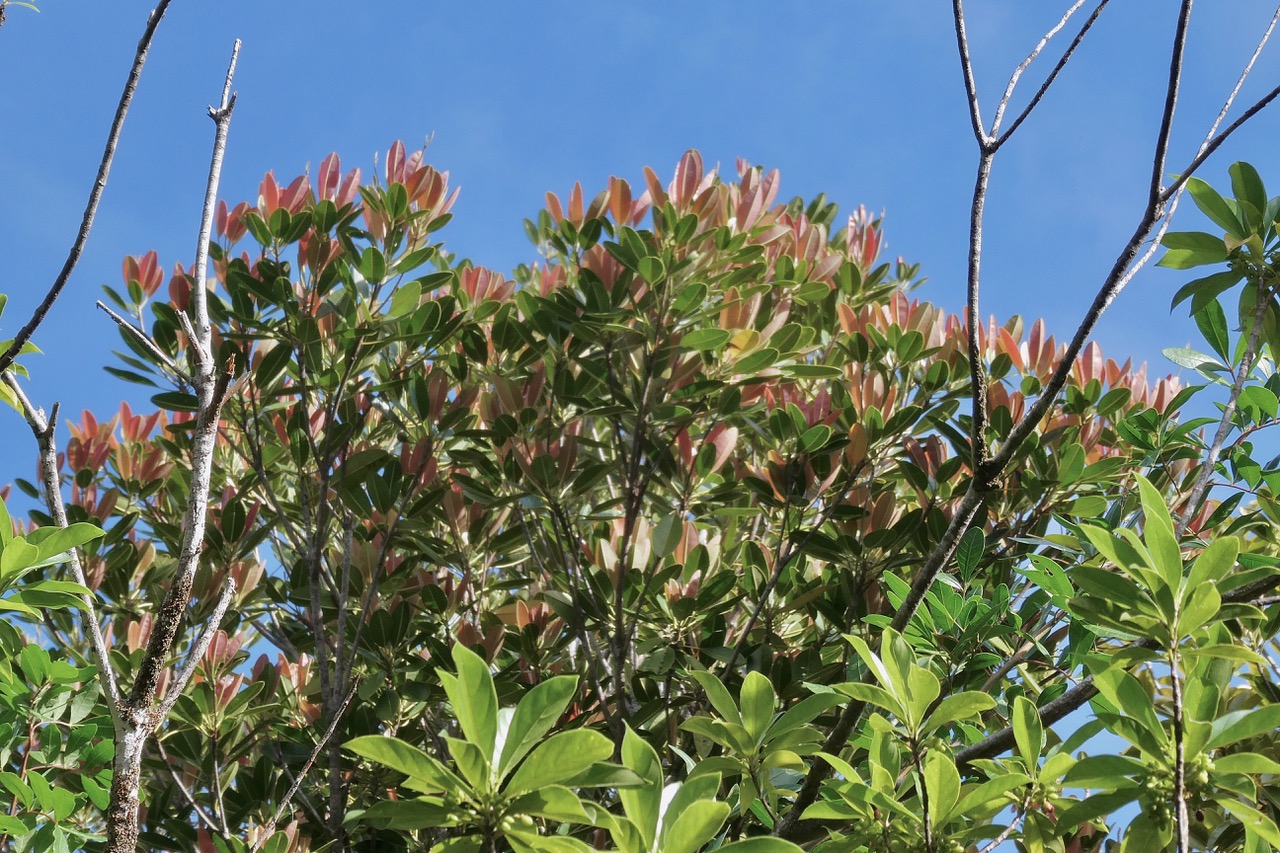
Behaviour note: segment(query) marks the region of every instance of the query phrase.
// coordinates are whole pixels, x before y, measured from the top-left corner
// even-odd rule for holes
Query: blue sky
[[[920,294],[954,311],[962,307],[967,215],[975,162],[947,3],[917,0],[871,3],[578,3],[257,2],[176,2],[162,24],[130,115],[93,236],[75,277],[36,340],[48,354],[27,359],[35,401],[110,414],[121,397],[146,398],[101,371],[119,341],[111,322],[92,307],[103,283],[119,284],[121,257],[155,247],[166,267],[192,258],[212,134],[204,108],[217,98],[232,40],[244,39],[222,195],[231,202],[252,197],[265,170],[287,179],[335,149],[345,165],[365,167],[397,137],[413,144],[434,136],[428,158],[463,189],[445,238],[450,249],[501,270],[535,257],[520,223],[538,210],[547,189],[563,193],[578,179],[593,194],[612,173],[635,181],[647,163],[666,176],[689,146],[731,171],[736,156],[782,170],[782,195],[826,193],[847,211],[860,203],[885,212],[889,252],[921,263],[929,281]],[[1175,2],[1129,2],[1108,10],[1059,84],[995,165],[988,222],[983,313],[1044,316],[1058,336],[1069,334],[1141,213],[1176,9]],[[94,4],[44,0],[39,15],[12,6],[0,36],[0,190],[2,290],[10,296],[0,335],[9,338],[55,276],[75,232],[114,106],[151,4],[129,0]],[[1273,11],[1265,2],[1206,3],[1195,15],[1170,169],[1188,161]],[[1152,269],[1134,281],[1097,334],[1108,356],[1150,361],[1156,374],[1172,369],[1158,351],[1195,339],[1188,320],[1168,315],[1169,296],[1189,275]],[[971,2],[970,31],[986,116],[1012,70],[1066,3]],[[1272,110],[1237,136],[1201,174],[1223,185],[1230,162],[1249,158],[1280,192],[1280,163],[1271,162],[1280,114]],[[12,414],[0,417],[0,481],[32,474],[36,458],[26,426]],[[1280,54],[1269,52],[1241,97],[1249,103],[1280,79]],[[1199,214],[1187,203],[1177,228],[1199,228]],[[1028,96],[1047,67],[1034,66],[1022,88]]]

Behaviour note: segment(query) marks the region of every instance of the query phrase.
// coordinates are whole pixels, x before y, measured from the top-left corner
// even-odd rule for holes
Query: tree
[[[1002,130],[1014,86],[1049,38],[1017,70],[989,128],[982,123],[959,2],[955,28],[979,151],[966,312],[958,316],[912,298],[918,269],[880,261],[881,225],[861,208],[843,219],[825,198],[779,203],[780,175],[743,161],[727,179],[687,152],[668,184],[646,169],[642,187],[614,177],[595,197],[576,185],[526,224],[542,260],[507,275],[450,255],[439,240],[457,194],[448,177],[396,142],[372,180],[327,156],[314,176],[263,180],[255,203],[216,202],[218,167],[234,102],[227,72],[198,258],[166,275],[156,253],[124,259],[123,287],[106,290],[125,347],[114,375],[155,389],[152,414],[84,415],[59,455],[52,425],[11,374],[7,387],[41,443],[42,481],[16,485],[47,504],[0,549],[17,625],[0,633],[10,815],[0,818],[10,849],[463,850],[824,850],[1089,850],[1124,828],[1120,850],[1263,850],[1280,845],[1276,689],[1276,466],[1256,461],[1251,435],[1277,421],[1275,254],[1280,207],[1250,165],[1233,165],[1229,199],[1192,173],[1280,88],[1248,109],[1166,185],[1166,159],[1191,4],[1182,4],[1147,205],[1083,324],[1062,344],[1040,322],[982,320],[978,302],[983,208],[991,163],[1046,92],[1106,4],[1096,7],[1028,106]],[[1209,384],[1190,387],[1108,359],[1088,339],[1097,318],[1162,241],[1164,267],[1218,270],[1181,288],[1211,352],[1169,351]],[[1219,231],[1165,233],[1183,189]],[[1226,389],[1220,418],[1178,420],[1195,396]],[[1238,299],[1235,341],[1219,297]],[[1093,720],[1063,720],[1089,702]]]

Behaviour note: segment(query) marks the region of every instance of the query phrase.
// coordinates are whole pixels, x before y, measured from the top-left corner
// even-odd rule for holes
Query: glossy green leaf
[[[624,735],[622,755],[623,764],[642,779],[643,785],[619,790],[618,797],[625,814],[640,835],[645,851],[653,848],[658,826],[663,784],[662,766],[657,754],[641,737],[628,727]]]
[[[1230,235],[1242,239],[1247,232],[1230,203],[1224,199],[1206,181],[1193,177],[1187,180],[1186,187],[1196,205],[1207,217]]]
[[[1034,769],[1039,765],[1039,758],[1044,746],[1043,726],[1040,720],[1039,712],[1035,704],[1023,696],[1016,696],[1014,701],[1011,717],[1012,725],[1019,753],[1028,767]]]
[[[412,745],[393,737],[371,735],[354,738],[343,745],[345,749],[359,756],[402,773],[419,784],[419,791],[461,792],[465,787],[460,780],[444,767],[438,760]]]
[[[576,729],[554,734],[532,751],[515,772],[505,787],[503,792],[509,796],[517,795],[548,785],[560,783],[584,772],[597,761],[602,761],[612,755],[613,749],[611,741],[601,733],[587,729]]]
[[[754,671],[747,674],[741,692],[741,713],[743,724],[751,738],[757,742],[761,741],[772,720],[776,705],[776,697],[773,687],[768,678]]]
[[[1211,736],[1205,748],[1211,750],[1228,746],[1248,738],[1280,731],[1280,705],[1267,705],[1255,709],[1230,712],[1213,722]]]
[[[546,680],[532,688],[517,704],[508,729],[498,764],[499,775],[505,775],[543,738],[569,706],[576,692],[577,680],[576,676],[557,676]]]
[[[702,687],[716,712],[724,719],[740,726],[746,726],[737,705],[732,696],[719,679],[713,674],[704,670],[693,670],[689,673]]]
[[[933,749],[924,758],[924,779],[929,801],[928,808],[929,815],[934,827],[939,830],[946,824],[959,797],[960,785],[959,775],[953,759],[943,751]]]
[[[494,763],[494,755],[498,706],[496,692],[491,674],[485,661],[460,643],[454,643],[452,654],[457,671],[457,676],[442,671],[438,673],[462,729],[468,740],[480,748],[490,764]]]

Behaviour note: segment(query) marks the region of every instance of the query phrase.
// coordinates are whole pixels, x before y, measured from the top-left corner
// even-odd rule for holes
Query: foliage
[[[616,177],[590,199],[578,185],[525,224],[542,260],[507,275],[450,255],[439,240],[456,197],[447,176],[397,142],[375,180],[326,157],[315,175],[263,180],[256,202],[218,206],[210,299],[218,362],[232,365],[237,384],[222,412],[207,535],[191,618],[199,624],[231,578],[235,603],[147,758],[143,844],[149,849],[309,851],[318,849],[780,851],[796,848],[770,836],[819,762],[837,771],[804,814],[815,850],[968,850],[1007,839],[1027,850],[1156,849],[1168,838],[1181,785],[1201,849],[1257,851],[1279,844],[1275,693],[1277,464],[1256,461],[1251,435],[1277,421],[1276,215],[1251,167],[1232,166],[1233,200],[1192,179],[1191,197],[1227,235],[1167,234],[1165,267],[1229,266],[1182,289],[1213,354],[1170,352],[1210,381],[1192,389],[1089,348],[911,618],[894,627],[918,573],[974,483],[970,378],[964,320],[911,296],[919,271],[903,261],[881,263],[881,225],[862,209],[843,219],[825,198],[778,203],[779,173],[741,162],[728,180],[686,153],[668,185],[647,169],[642,189]],[[113,375],[152,388],[154,413],[81,417],[62,460],[74,542],[38,510],[24,542],[34,561],[10,602],[43,608],[26,626],[54,651],[47,663],[10,628],[2,713],[39,723],[23,739],[10,721],[2,782],[20,804],[1,825],[13,835],[76,831],[93,850],[109,726],[96,694],[66,687],[89,678],[81,618],[40,595],[76,593],[45,560],[78,545],[119,674],[129,682],[154,624],[149,591],[169,584],[182,543],[196,399],[189,371],[192,271],[149,254],[124,260],[123,286],[106,293],[132,324]],[[1038,320],[982,323],[978,351],[988,370],[986,442],[997,447],[1043,390],[1066,351]],[[1201,419],[1177,420],[1195,395],[1226,387],[1230,445],[1217,465]],[[1081,678],[1092,691],[1093,719],[1059,721]],[[39,781],[62,759],[87,771],[43,798]],[[1244,282],[1235,343],[1218,298]],[[1233,492],[1202,502],[1195,485],[1205,470]],[[1011,749],[988,747],[1009,727]],[[267,840],[280,806],[287,824]]]

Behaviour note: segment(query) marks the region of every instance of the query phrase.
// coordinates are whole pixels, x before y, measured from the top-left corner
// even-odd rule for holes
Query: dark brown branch
[[[1154,209],[1162,207],[1164,198],[1162,187],[1168,148],[1172,133],[1172,124],[1181,82],[1182,67],[1192,4],[1192,0],[1182,0],[1174,36],[1165,101],[1154,153],[1148,207]]]
[[[1252,105],[1228,127],[1204,145],[1199,153],[1191,161],[1170,186],[1161,191],[1161,199],[1166,200],[1173,196],[1196,172],[1211,155],[1236,131],[1280,96],[1280,86],[1276,86]]]
[[[976,84],[967,37],[962,0],[953,0],[953,18],[958,50],[966,92],[972,129],[977,141],[984,149],[991,144],[991,138],[987,135],[981,116]]]
[[[133,97],[156,30],[172,0],[161,0],[149,16],[143,35],[138,44],[133,63],[115,113],[97,175],[83,215],[81,224],[67,258],[59,274],[28,322],[18,333],[6,351],[0,355],[0,371],[6,371],[43,321],[68,281],[81,256],[91,230],[98,206],[104,191],[127,113]]]

